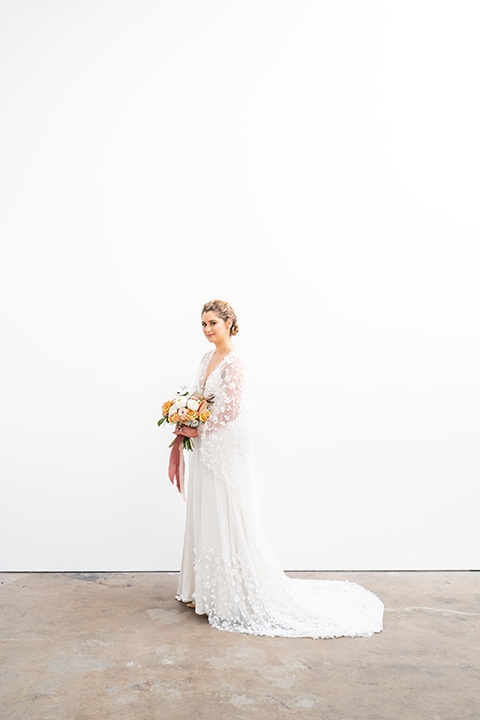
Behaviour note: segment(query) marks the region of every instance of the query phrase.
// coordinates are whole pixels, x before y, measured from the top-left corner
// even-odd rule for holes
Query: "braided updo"
[[[230,330],[230,336],[236,336],[239,330],[235,311],[227,302],[217,299],[205,303],[202,310],[202,314],[212,311],[225,322],[232,319],[232,324]]]

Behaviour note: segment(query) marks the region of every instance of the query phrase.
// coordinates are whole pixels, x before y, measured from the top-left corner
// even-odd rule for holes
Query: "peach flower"
[[[199,415],[199,418],[201,422],[206,422],[208,419],[210,415],[210,411],[208,410],[205,411]]]
[[[162,409],[162,414],[163,416],[167,415],[168,412],[174,401],[173,400],[169,400],[164,403]]]

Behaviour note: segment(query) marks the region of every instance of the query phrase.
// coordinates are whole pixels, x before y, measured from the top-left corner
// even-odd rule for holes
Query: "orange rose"
[[[168,401],[167,401],[163,404],[162,411],[163,416],[166,416],[171,406],[173,405],[174,401],[172,400]]]
[[[187,420],[191,421],[196,419],[197,417],[197,412],[191,409],[187,409],[186,418]]]
[[[173,414],[169,416],[169,422],[172,423],[176,423],[180,422],[180,417],[178,413],[171,413]]]
[[[199,415],[199,418],[201,422],[206,422],[208,419],[210,415],[210,411],[208,410],[205,411]]]

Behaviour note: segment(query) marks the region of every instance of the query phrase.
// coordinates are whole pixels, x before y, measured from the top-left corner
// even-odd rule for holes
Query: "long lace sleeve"
[[[238,356],[232,355],[227,357],[221,369],[220,380],[217,386],[218,389],[214,396],[210,417],[203,429],[203,433],[210,433],[235,421],[239,416],[241,407],[244,377],[244,371],[241,359]]]
[[[227,485],[233,489],[241,489],[245,500],[257,513],[258,505],[255,484],[256,484],[252,456],[252,443],[249,423],[248,384],[246,380],[246,371],[243,360],[237,351],[232,351],[216,369],[209,375],[203,389],[206,396],[213,395],[213,400],[208,421],[199,430],[199,453],[202,463]],[[201,377],[204,381],[206,368]]]

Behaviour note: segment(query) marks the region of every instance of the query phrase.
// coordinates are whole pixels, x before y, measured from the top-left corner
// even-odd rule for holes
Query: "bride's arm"
[[[212,353],[205,353],[201,360],[192,386],[195,391],[199,392],[202,377],[204,377],[211,354]],[[187,426],[178,426],[172,431],[176,435],[183,435],[189,437],[197,437],[199,434],[198,429]]]
[[[220,391],[215,395],[211,409],[210,417],[204,426],[199,427],[199,435],[212,432],[231,423],[236,420],[240,412],[244,380],[244,376],[243,363],[237,355],[228,357],[221,374],[222,382]]]

